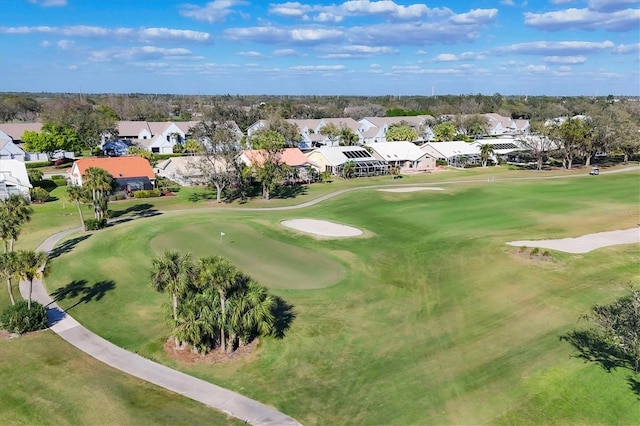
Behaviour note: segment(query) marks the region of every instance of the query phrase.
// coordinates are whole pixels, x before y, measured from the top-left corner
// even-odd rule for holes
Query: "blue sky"
[[[640,6],[638,0],[487,0],[414,2],[395,0],[305,1],[283,2],[231,0],[198,1],[140,0],[0,0],[0,91],[114,93],[363,95],[499,94],[514,95],[640,95]]]

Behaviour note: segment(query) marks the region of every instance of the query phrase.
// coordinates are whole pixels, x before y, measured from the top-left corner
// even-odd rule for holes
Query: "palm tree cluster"
[[[21,195],[12,195],[5,200],[0,200],[0,238],[3,242],[4,251],[0,257],[0,277],[6,281],[9,295],[12,306],[16,303],[13,292],[13,279],[23,279],[29,281],[29,290],[28,307],[31,308],[31,297],[33,280],[42,276],[46,271],[45,267],[48,255],[44,252],[38,252],[31,250],[22,250],[14,251],[14,244],[18,237],[24,224],[30,220],[33,211],[26,200]]]
[[[173,337],[177,347],[189,347],[199,352],[204,353],[216,348],[229,352],[249,343],[258,336],[270,334],[274,330],[276,301],[265,288],[240,271],[228,260],[219,256],[203,256],[193,262],[189,253],[182,255],[175,251],[167,251],[163,255],[152,259],[151,286],[158,291],[170,293],[171,304],[167,312],[167,319],[173,330]]]

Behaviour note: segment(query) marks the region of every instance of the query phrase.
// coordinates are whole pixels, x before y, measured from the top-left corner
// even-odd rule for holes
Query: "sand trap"
[[[282,225],[303,232],[326,237],[354,237],[364,234],[361,230],[350,226],[338,224],[333,222],[313,219],[293,219],[280,222]]]
[[[443,189],[444,188],[434,187],[401,187],[401,188],[379,189],[379,191],[384,192],[394,192],[399,193],[406,192],[425,191],[423,190],[438,191],[442,191]]]
[[[599,248],[616,245],[640,243],[640,228],[635,227],[630,229],[588,234],[580,237],[551,240],[523,241],[518,241],[508,242],[507,245],[518,246],[535,247],[562,251],[575,254],[582,253],[586,253]]]

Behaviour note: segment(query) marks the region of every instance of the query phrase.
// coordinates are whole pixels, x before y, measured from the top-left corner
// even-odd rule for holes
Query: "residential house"
[[[358,143],[362,144],[362,136],[359,131],[360,125],[353,118],[332,118],[310,119],[286,119],[287,122],[297,126],[300,132],[299,148],[304,149],[323,146],[339,146],[339,138],[332,138],[321,133],[321,129],[328,124],[332,124],[338,129],[345,127],[350,129],[358,138]],[[268,126],[268,120],[260,120],[247,128],[247,135],[250,136],[256,132]]]
[[[41,132],[43,125],[42,123],[30,123],[21,122],[17,123],[0,123],[0,140],[10,140],[17,145],[21,143],[25,131],[30,131]]]
[[[8,159],[0,158],[0,199],[7,199],[10,195],[15,194],[22,195],[25,199],[30,200],[30,190],[32,186],[29,180],[25,163],[16,159]]]
[[[515,120],[509,117],[502,116],[496,113],[488,113],[483,115],[487,120],[488,129],[487,130],[487,134],[493,136],[497,136],[519,134],[523,134],[529,132],[529,120],[519,119]]]
[[[380,117],[366,117],[359,120],[359,131],[362,135],[364,144],[386,142],[386,133],[390,126],[396,125],[407,124],[415,130],[419,138],[427,137],[431,134],[429,124],[430,122],[436,120],[431,116],[423,115],[417,116]]]
[[[440,160],[446,160],[448,165],[455,167],[463,167],[468,164],[481,164],[480,151],[479,146],[462,141],[451,141],[449,142],[429,142],[421,146],[420,149],[426,152],[433,157]]]
[[[394,142],[383,142],[367,144],[366,146],[371,149],[374,157],[382,161],[386,161],[390,167],[398,167],[401,173],[407,174],[412,173],[428,172],[434,170],[436,166],[435,158],[425,151],[420,149],[417,145],[411,142],[403,141],[398,141]]]
[[[108,172],[114,178],[116,185],[118,191],[133,191],[145,189],[153,189],[155,186],[155,174],[150,164],[146,159],[136,156],[123,156],[121,157],[85,158],[75,161],[69,172],[69,180],[72,185],[83,186],[83,178],[86,173],[87,169],[93,167],[100,168]]]
[[[15,159],[21,161],[25,161],[25,154],[24,150],[8,139],[0,139],[0,159]]]
[[[199,165],[203,160],[206,161],[209,157],[197,156],[185,156],[183,157],[173,157],[158,163],[153,169],[156,174],[163,177],[171,180],[183,186],[203,185],[208,183],[207,178],[200,169]],[[216,170],[223,170],[227,166],[222,162],[212,159],[215,163]]]
[[[315,166],[299,148],[286,148],[275,155],[275,161],[279,164],[283,164],[289,167],[292,171],[291,175],[286,178],[287,182],[291,183],[299,181],[307,181],[311,180],[314,173]],[[267,154],[265,150],[243,150],[238,158],[241,163],[249,167],[255,166],[259,167],[263,165],[267,159]]]
[[[326,172],[337,176],[341,175],[345,164],[349,162],[355,163],[355,171],[354,175],[358,177],[381,175],[389,173],[389,166],[387,162],[376,158],[363,147],[355,146],[339,146],[335,147],[321,147],[313,150],[306,154],[310,162],[321,172]]]
[[[506,159],[511,157],[515,154],[524,150],[522,144],[517,140],[513,138],[487,138],[485,139],[480,139],[475,141],[470,145],[478,147],[480,150],[482,145],[490,145],[493,149],[493,153],[490,157],[490,161],[497,162],[498,157]]]
[[[117,125],[118,129],[118,138],[127,142],[144,148],[154,153],[161,154],[168,154],[173,153],[173,149],[176,144],[183,144],[192,135],[192,129],[200,123],[199,121],[168,122],[126,121],[119,121]],[[237,141],[242,137],[242,132],[234,121],[229,121],[224,124],[231,128]],[[113,138],[113,135],[104,135],[104,143]]]

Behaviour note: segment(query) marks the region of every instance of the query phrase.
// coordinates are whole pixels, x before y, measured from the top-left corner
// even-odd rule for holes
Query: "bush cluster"
[[[98,230],[106,227],[107,223],[107,222],[106,218],[98,219],[93,218],[89,218],[84,220],[86,230]]]
[[[135,191],[134,194],[134,198],[143,198],[158,197],[161,195],[160,190],[156,189],[151,189],[153,190],[143,190]]]
[[[13,305],[9,306],[3,310],[0,316],[0,325],[6,330],[12,333],[22,333],[39,330],[47,328],[47,319],[45,307],[37,302],[31,301],[31,309],[28,308],[28,301],[22,300]]]
[[[45,189],[41,187],[35,187],[30,190],[31,201],[36,202],[46,202],[49,198],[49,192]]]

